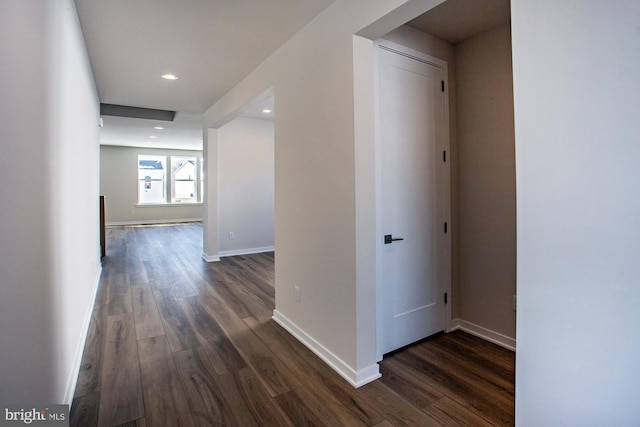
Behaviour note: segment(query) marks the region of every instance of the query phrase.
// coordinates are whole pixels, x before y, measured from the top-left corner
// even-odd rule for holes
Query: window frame
[[[178,155],[160,154],[138,154],[137,156],[137,170],[138,178],[136,183],[138,190],[136,207],[144,208],[145,207],[163,207],[186,206],[197,206],[203,204],[204,187],[203,166],[203,155],[188,155],[182,154]],[[144,160],[144,158],[164,158],[164,174],[163,178],[164,186],[164,200],[161,202],[143,202],[140,197],[141,183],[142,179],[140,176],[140,160]],[[188,180],[194,182],[194,201],[174,201],[175,191],[175,182],[173,178],[172,168],[174,163],[174,158],[189,159],[194,159],[194,180]],[[151,182],[162,181],[152,179]]]

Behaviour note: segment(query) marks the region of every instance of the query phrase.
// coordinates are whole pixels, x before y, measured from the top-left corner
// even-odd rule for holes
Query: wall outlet
[[[229,239],[234,239],[235,237],[235,232],[231,231],[233,232],[229,232]]]
[[[516,295],[512,295],[512,307],[513,311],[517,311],[517,297]]]
[[[300,301],[300,288],[298,286],[294,286],[294,298],[297,303],[301,302]]]

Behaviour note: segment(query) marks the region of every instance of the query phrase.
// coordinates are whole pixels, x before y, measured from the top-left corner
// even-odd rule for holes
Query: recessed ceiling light
[[[172,74],[163,74],[161,77],[168,80],[176,80],[179,78],[176,75]]]
[[[262,112],[266,114],[270,113],[273,111],[269,109],[263,109]]]
[[[156,139],[157,137],[153,135],[149,136],[150,139]]]
[[[161,126],[155,126],[154,129],[158,130],[162,130],[165,128]]]

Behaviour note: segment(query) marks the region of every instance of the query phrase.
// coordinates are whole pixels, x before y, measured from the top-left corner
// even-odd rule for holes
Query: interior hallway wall
[[[0,134],[4,152],[0,159],[0,197],[2,201],[0,227],[0,378],[0,402],[22,404],[71,402],[100,271],[99,224],[99,103],[73,0],[46,1],[0,1]]]
[[[638,425],[640,406],[637,401],[640,394],[640,343],[635,327],[640,324],[640,200],[638,186],[640,182],[640,121],[637,116],[640,109],[640,3],[636,0],[605,1],[557,0],[511,0],[517,183],[517,280],[518,292],[516,374],[516,426],[623,426]]]
[[[512,297],[516,292],[516,219],[515,154],[513,106],[513,76],[511,64],[511,45],[510,24],[487,31],[455,45],[457,95],[456,100],[458,140],[457,156],[459,229],[458,248],[459,295],[460,318],[464,327],[479,327],[506,336],[515,342],[515,312],[512,308]]]
[[[274,121],[239,117],[218,130],[218,209],[219,255],[228,256],[236,254],[274,250]],[[233,233],[233,238],[229,238],[229,233]]]

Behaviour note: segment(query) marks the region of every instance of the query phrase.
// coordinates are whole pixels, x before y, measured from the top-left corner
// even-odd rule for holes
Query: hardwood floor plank
[[[416,426],[432,426],[430,427],[440,426],[440,423],[426,413],[420,410],[407,401],[405,398],[395,392],[379,381],[375,381],[360,388],[361,392],[382,412],[387,420],[394,426],[403,426],[407,425]]]
[[[276,399],[270,396],[268,392],[262,383],[253,371],[249,368],[243,368],[236,372],[233,377],[237,385],[240,396],[243,400],[259,426],[294,426],[277,403]]]
[[[73,400],[69,416],[69,427],[83,427],[98,426],[98,418],[100,397],[100,393],[96,392],[76,397]]]
[[[138,233],[135,232],[135,229],[131,229],[131,233],[127,239],[125,249],[126,247],[127,260],[126,258],[127,266],[127,271],[130,285],[147,285],[149,284],[147,273],[144,267],[143,260],[140,252],[141,246],[138,240]]]
[[[515,393],[514,382],[512,375],[503,370],[498,368],[490,361],[478,361],[476,357],[470,354],[458,353],[442,347],[443,340],[438,340],[438,345],[423,346],[408,350],[428,360],[438,360],[439,363],[454,367],[457,372],[464,375],[467,381],[474,383],[477,387],[483,389],[489,393],[496,393],[498,396],[505,397],[507,401],[511,401]]]
[[[448,397],[444,397],[424,410],[444,426],[449,426],[453,427],[458,426],[485,427],[495,426],[496,424],[490,422],[479,415],[471,408],[463,406],[454,400]]]
[[[166,337],[159,336],[138,341],[141,376],[144,394],[145,418],[148,424],[152,426],[194,426],[182,383],[179,377]]]
[[[107,316],[108,306],[104,304],[94,307],[91,318],[88,331],[77,381],[75,393],[76,397],[100,391],[102,371],[103,357],[105,350],[106,336]]]
[[[218,375],[223,374],[231,370],[237,370],[247,366],[246,362],[218,324],[205,308],[201,299],[197,297],[192,297],[179,300],[200,344],[204,347],[211,349],[210,355],[215,371]]]
[[[206,302],[206,308],[212,316],[225,332],[243,357],[249,364],[274,397],[280,394],[299,387],[301,383],[290,371],[268,348],[238,316],[212,289],[203,297]]]
[[[147,279],[150,286],[152,290],[156,290],[160,289],[171,288],[171,284],[168,279],[163,273],[164,268],[163,264],[160,260],[152,259],[144,259],[142,262],[147,275]]]
[[[318,427],[334,426],[339,427],[340,425],[337,420],[333,419],[314,405],[310,408],[307,406],[305,401],[297,394],[293,391],[289,391],[278,396],[276,398],[280,406],[287,415],[287,416],[295,426]]]
[[[411,372],[403,368],[391,358],[391,360],[386,360],[381,363],[380,370],[383,377],[379,380],[400,395],[405,396],[410,403],[419,408],[426,408],[444,397],[446,390],[442,388],[436,387],[418,377]]]
[[[194,223],[168,226],[111,227],[107,231],[107,255],[103,260],[103,270],[70,416],[75,425],[136,426],[176,425],[186,417],[195,425],[254,426],[347,426],[514,425],[514,353],[461,331],[436,336],[389,355],[380,362],[381,379],[358,389],[354,388],[308,349],[271,319],[275,303],[274,276],[274,253],[266,253],[224,258],[221,262],[207,263],[202,260],[202,226]]]
[[[195,425],[202,426],[241,426],[240,421],[253,426],[255,422],[252,417],[246,418],[247,408],[238,408],[238,399],[234,399],[235,406],[231,406],[228,401],[227,388],[223,386],[207,351],[200,347],[192,350],[187,350],[175,353],[174,356],[185,391],[190,409]],[[232,375],[228,372],[222,375]]]
[[[118,427],[146,427],[147,425],[145,417],[140,419],[136,420],[119,425]]]
[[[132,307],[134,316],[137,340],[140,340],[165,334],[164,329],[162,324],[162,320],[157,307],[154,296],[149,286],[146,284],[131,285]]]
[[[472,407],[487,418],[498,425],[508,425],[512,423],[513,413],[513,404],[500,395],[493,394],[493,390],[480,389],[468,375],[457,371],[435,359],[426,360],[423,351],[419,357],[410,348],[406,351],[394,355],[394,360],[402,363],[404,368],[409,370],[423,381],[438,385],[446,390],[446,394],[463,405]]]
[[[170,288],[164,288],[153,291],[154,297],[161,316],[164,329],[170,345],[173,352],[194,348],[199,346],[199,342],[184,311]]]
[[[486,369],[513,385],[514,381],[515,363],[515,354],[513,351],[500,347],[468,333],[461,331],[457,331],[444,335],[439,342],[439,347],[447,350],[451,353],[461,356],[469,362],[474,364],[482,369]]]
[[[304,384],[314,384],[309,389],[316,399],[325,403],[345,425],[358,425],[362,423],[366,425],[372,425],[382,421],[383,417],[378,411],[349,384],[322,361],[306,347],[272,320],[260,323],[245,319],[254,331],[282,362],[291,369],[296,376]]]
[[[109,316],[127,313],[132,313],[132,306],[129,282],[126,273],[121,272],[119,273],[115,273],[109,276],[108,280],[109,290],[109,303],[108,312]]]
[[[94,304],[94,307],[105,305],[109,303],[109,289],[108,278],[111,274],[111,266],[112,262],[108,257],[104,257],[102,263],[102,271]]]
[[[140,370],[133,317],[131,313],[109,316],[107,320],[105,353],[103,362],[101,394],[99,409],[99,425],[110,427],[141,418],[145,416],[140,377]]]

